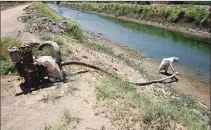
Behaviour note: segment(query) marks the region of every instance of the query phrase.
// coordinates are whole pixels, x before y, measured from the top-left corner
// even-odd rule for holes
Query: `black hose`
[[[111,73],[110,73],[107,71],[96,66],[88,64],[83,62],[75,61],[65,61],[61,63],[61,66],[72,65],[80,65],[84,66],[97,70],[101,71],[109,75],[117,77]]]
[[[99,70],[113,77],[119,78],[120,79],[119,77],[111,73],[96,66],[88,64],[83,62],[73,61],[66,61],[64,62],[63,63],[62,61],[61,66],[72,65],[80,65],[84,66],[98,70]],[[161,79],[148,81],[140,83],[134,83],[127,81],[125,82],[127,82],[134,85],[138,86],[142,86],[147,85],[154,83],[161,83],[165,80],[175,77],[178,73],[177,71],[176,73],[175,73],[172,75]]]

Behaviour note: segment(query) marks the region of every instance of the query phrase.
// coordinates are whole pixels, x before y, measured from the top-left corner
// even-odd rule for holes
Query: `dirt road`
[[[38,41],[39,39],[38,37],[27,32],[24,32],[24,23],[19,22],[17,19],[20,16],[25,15],[25,13],[23,9],[29,5],[27,4],[25,5],[17,6],[17,7],[6,10],[1,11],[1,38],[6,37],[4,36],[20,37],[20,38],[22,41],[23,42]]]

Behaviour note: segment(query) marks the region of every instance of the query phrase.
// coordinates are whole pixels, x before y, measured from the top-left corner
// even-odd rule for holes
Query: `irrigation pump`
[[[24,78],[24,84],[23,82],[20,86],[22,91],[31,90],[31,88],[39,88],[40,85],[47,84],[51,82],[49,79],[50,75],[49,74],[48,68],[45,65],[36,63],[36,59],[32,52],[32,50],[31,46],[27,45],[22,45],[18,48],[14,46],[8,48],[8,52],[10,57],[12,61],[15,65],[15,67],[19,75],[19,76]],[[53,47],[54,53],[56,59],[55,60],[56,64],[58,65],[60,70],[61,70],[61,54],[60,49],[57,43],[50,41],[46,41],[38,46],[38,50],[42,51],[43,47],[49,45]]]

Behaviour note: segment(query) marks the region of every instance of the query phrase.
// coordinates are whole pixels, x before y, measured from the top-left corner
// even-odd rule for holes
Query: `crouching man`
[[[173,65],[173,63],[178,61],[180,59],[177,57],[172,57],[168,58],[164,58],[161,63],[158,70],[159,74],[160,72],[160,71],[164,70],[167,75],[167,72],[169,67],[169,65],[174,73],[175,71]]]

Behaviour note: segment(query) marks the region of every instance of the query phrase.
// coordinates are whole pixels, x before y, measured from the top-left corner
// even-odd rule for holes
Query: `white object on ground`
[[[63,78],[63,76],[61,71],[58,65],[55,61],[51,56],[43,56],[35,60],[37,64],[45,66],[47,69],[49,76],[52,76],[48,79],[54,81],[55,81],[64,79]]]

